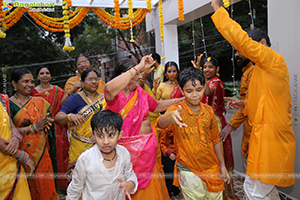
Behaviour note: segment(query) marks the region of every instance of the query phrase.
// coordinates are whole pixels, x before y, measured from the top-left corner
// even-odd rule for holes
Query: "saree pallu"
[[[136,193],[132,197],[132,199],[170,199],[166,187],[161,162],[160,151],[157,147],[157,142],[155,130],[151,125],[152,132],[148,134],[138,135],[143,121],[148,114],[149,111],[148,94],[139,87],[136,90],[132,91],[128,99],[120,104],[121,106],[111,105],[107,104],[106,109],[120,113],[123,119],[123,123],[122,130],[124,133],[122,137],[117,143],[127,148],[131,155],[131,160],[133,167],[133,169],[137,176],[139,185]]]
[[[23,140],[20,144],[20,149],[26,151],[30,157],[34,162],[35,166],[35,170],[32,176],[28,179],[28,183],[30,188],[32,199],[57,199],[53,172],[52,163],[47,145],[47,135],[44,131],[40,131],[35,133],[29,133],[23,136]],[[45,100],[41,98],[37,97],[32,97],[21,107],[17,113],[13,118],[13,121],[16,127],[23,127],[28,126],[37,122],[39,118],[46,115],[51,105]]]
[[[74,169],[77,159],[83,152],[90,148],[94,145],[94,141],[92,139],[92,129],[90,123],[91,119],[94,114],[102,109],[101,101],[100,99],[95,102],[90,103],[83,107],[77,114],[81,115],[85,118],[85,122],[81,125],[77,125],[71,124],[71,128],[69,138],[70,138],[69,157],[69,163],[67,171],[67,178],[69,182],[71,180],[72,172],[73,168]]]
[[[69,144],[67,132],[68,128],[67,125],[63,126],[59,126],[58,124],[54,124],[55,134],[55,138],[51,138],[54,144],[52,146],[50,142],[50,147],[57,147],[52,149],[51,153],[51,157],[53,164],[53,169],[56,176],[56,182],[57,192],[65,195],[67,187],[67,182],[65,176],[64,176],[67,170],[68,162],[68,158]],[[63,98],[64,94],[64,90],[57,86],[53,84],[53,89],[40,93],[36,90],[34,88],[30,96],[41,97],[43,98],[52,105],[50,110],[53,117],[58,113],[61,107],[61,103],[60,103]],[[49,142],[51,141],[49,138]]]
[[[22,199],[26,200],[30,200],[31,198],[26,176],[23,168],[19,162],[12,156],[6,155],[0,152],[0,161],[1,159],[0,166],[0,198],[5,200],[10,199],[14,200]],[[11,130],[10,119],[6,110],[9,109],[8,100],[8,96],[0,95],[0,137],[5,140],[8,140],[12,135]],[[3,103],[2,100],[6,100]],[[4,105],[1,104],[4,103]]]

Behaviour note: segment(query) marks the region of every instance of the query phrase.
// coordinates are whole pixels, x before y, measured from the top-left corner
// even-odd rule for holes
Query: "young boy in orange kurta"
[[[159,117],[156,127],[160,129],[174,130],[174,141],[177,154],[174,173],[178,175],[174,181],[176,185],[181,187],[185,199],[222,199],[222,192],[224,189],[224,181],[229,183],[230,179],[225,166],[216,118],[211,107],[200,102],[203,96],[205,83],[205,79],[199,69],[193,68],[186,68],[179,74],[179,83],[182,93],[185,97],[185,100],[168,108],[165,114]],[[220,170],[223,175],[221,179]]]

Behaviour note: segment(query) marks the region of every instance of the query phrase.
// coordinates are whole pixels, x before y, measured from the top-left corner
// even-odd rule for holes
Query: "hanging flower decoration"
[[[5,14],[2,9],[3,5],[3,0],[0,0],[0,19],[1,23],[0,34],[0,38],[4,38],[6,37],[6,33],[5,32],[7,29],[5,21]]]
[[[178,0],[178,17],[179,21],[184,21],[184,16],[183,12],[184,12],[183,0]]]
[[[65,43],[63,49],[65,51],[72,51],[76,48],[72,46],[70,38],[70,33],[69,20],[69,16],[67,10],[68,9],[67,2],[66,0],[63,0],[62,5],[63,11],[64,25],[65,39]],[[68,5],[73,5],[70,3],[68,3]],[[68,0],[70,1],[72,0]]]
[[[116,21],[115,20],[116,28],[118,28],[120,27],[120,9],[119,0],[114,0],[115,6],[114,4],[115,15],[115,19]]]
[[[159,0],[159,4],[158,2],[159,8],[159,13],[160,29],[160,36],[161,40],[162,54],[161,60],[163,60],[167,57],[164,56],[164,42],[163,44],[164,39],[163,24],[163,19],[162,4],[162,0]]]
[[[120,23],[121,23],[119,27],[116,26],[116,17],[112,15],[107,12],[102,8],[91,8],[92,11],[99,17],[108,25],[114,27],[112,28],[117,28],[121,30],[125,30],[131,28],[129,16],[120,18]],[[132,27],[133,27],[140,23],[145,17],[148,12],[148,10],[146,9],[137,9],[133,14]]]
[[[229,0],[223,0],[223,4],[225,8],[227,8],[231,5],[230,4]]]
[[[147,0],[147,7],[149,14],[152,10],[151,3],[151,0]]]
[[[129,6],[128,11],[130,22],[130,33],[131,37],[130,42],[133,43],[136,41],[133,39],[133,36],[132,24],[133,16],[133,7],[132,0],[128,0],[128,8]]]

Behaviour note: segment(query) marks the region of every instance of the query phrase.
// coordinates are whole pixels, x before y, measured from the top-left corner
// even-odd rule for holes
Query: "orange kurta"
[[[246,174],[253,179],[257,179],[266,183],[283,187],[291,186],[295,183],[294,174],[295,148],[295,136],[292,129],[291,98],[289,82],[289,75],[287,66],[282,56],[270,48],[263,45],[249,38],[246,32],[242,30],[239,24],[229,18],[228,12],[224,8],[220,7],[214,14],[212,18],[215,25],[224,38],[230,42],[237,50],[256,64],[250,81],[248,97],[247,109],[250,125],[252,125],[252,129],[249,146],[249,153],[247,163],[247,170]]]
[[[190,170],[205,182],[209,192],[218,192],[224,190],[224,183],[220,176],[220,169],[218,160],[214,150],[214,145],[220,142],[219,131],[215,115],[213,109],[206,104],[200,103],[200,110],[199,114],[192,111],[184,101],[167,108],[166,114],[170,112],[178,109],[178,105],[182,105],[182,112],[181,114],[182,122],[189,126],[181,128],[171,123],[165,130],[167,131],[173,128],[174,132],[174,140],[176,152],[176,164],[179,162]],[[176,167],[174,173],[176,174],[177,169]]]
[[[67,81],[64,88],[64,92],[67,93],[71,90],[71,89],[76,83],[76,82],[80,81],[80,77],[76,75],[77,76],[70,77]],[[104,88],[105,84],[100,78],[99,83],[97,91],[99,93],[104,93]],[[80,91],[78,90],[77,90],[76,93]]]
[[[236,113],[231,119],[228,123],[232,126],[236,128],[238,128],[243,122],[243,134],[242,143],[241,147],[243,156],[246,158],[248,154],[249,150],[249,144],[252,127],[250,125],[248,121],[248,117],[244,115],[242,109],[239,109]],[[251,78],[254,67],[253,63],[251,61],[242,69],[243,73],[240,84],[240,99],[243,100],[247,100],[248,98],[248,90],[250,82],[250,78]]]

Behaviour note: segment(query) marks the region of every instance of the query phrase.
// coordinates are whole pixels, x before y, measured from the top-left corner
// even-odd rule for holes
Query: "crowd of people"
[[[186,199],[238,199],[233,190],[232,171],[234,167],[232,144],[230,133],[243,124],[242,152],[244,157],[243,163],[247,168],[244,185],[245,199],[281,199],[275,186],[286,187],[295,184],[295,179],[289,175],[294,173],[295,150],[295,136],[292,129],[291,108],[291,97],[289,87],[289,74],[283,57],[270,48],[271,44],[268,35],[257,29],[246,32],[234,21],[230,17],[218,0],[213,0],[211,5],[215,12],[211,17],[218,31],[236,48],[235,58],[242,71],[240,99],[227,98],[219,73],[220,66],[218,60],[212,56],[204,58],[202,54],[190,66],[181,71],[177,63],[172,60],[161,66],[160,56],[156,53],[142,57],[140,63],[128,58],[120,59],[114,69],[112,79],[105,84],[101,79],[97,71],[93,69],[91,61],[87,55],[81,54],[76,57],[77,74],[67,80],[64,89],[50,83],[51,71],[46,65],[37,68],[36,77],[41,83],[35,87],[33,74],[25,68],[15,69],[10,76],[14,92],[12,96],[0,95],[0,160],[0,199],[57,199],[59,194],[67,194],[66,199],[158,199],[165,200],[181,195]],[[225,99],[228,99],[227,107],[239,109],[227,124],[224,116]],[[282,175],[271,177],[272,173]]]

